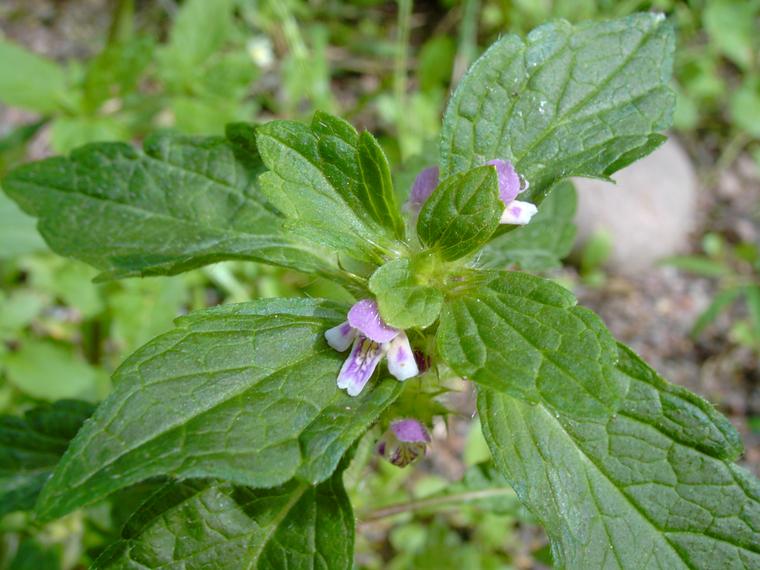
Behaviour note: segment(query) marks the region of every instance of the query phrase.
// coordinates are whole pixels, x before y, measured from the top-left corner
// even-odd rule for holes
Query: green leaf
[[[527,274],[512,272],[502,273],[488,272],[462,285],[445,304],[441,316],[437,339],[438,349],[443,359],[456,373],[477,383],[532,403],[542,402],[562,414],[579,417],[607,416],[615,412],[625,393],[625,384],[610,378],[617,356],[616,344],[598,317],[587,309],[576,306],[576,300],[572,293],[553,282]]]
[[[3,182],[4,189],[27,212],[39,218],[39,230],[52,249],[62,255],[80,259],[103,271],[103,278],[173,274],[225,259],[250,259],[311,271],[329,267],[319,256],[289,241],[281,232],[282,219],[272,211],[260,195],[256,183],[262,167],[257,155],[241,144],[219,137],[198,138],[162,133],[146,138],[143,153],[121,142],[88,145],[73,152],[69,158],[57,157],[23,166],[10,173]]]
[[[698,317],[691,330],[690,335],[695,338],[701,335],[708,326],[715,321],[719,314],[729,306],[739,297],[742,292],[742,287],[734,287],[719,292],[713,299],[709,306]]]
[[[434,323],[440,313],[443,302],[443,294],[439,289],[418,282],[414,262],[405,258],[388,262],[379,268],[370,278],[369,285],[371,292],[375,294],[383,320],[390,325],[397,328],[404,329],[415,327],[425,328]]]
[[[3,245],[0,249],[0,260],[45,250],[46,246],[36,230],[34,219],[25,214],[4,194],[0,193],[0,241]]]
[[[26,412],[23,418],[7,415],[0,416],[0,517],[17,510],[29,510],[33,508],[40,491],[73,437],[87,418],[92,414],[95,407],[88,403],[74,400],[62,400],[50,405],[43,405]]]
[[[83,86],[83,100],[89,110],[94,111],[107,100],[116,97],[124,97],[130,94],[136,89],[141,76],[150,62],[154,47],[152,39],[147,37],[139,37],[124,41],[115,41],[109,44],[94,58],[88,63]]]
[[[478,253],[478,267],[500,269],[510,266],[516,266],[523,270],[536,271],[550,269],[561,266],[561,260],[569,254],[575,238],[576,228],[573,222],[577,200],[575,189],[570,182],[566,181],[557,185],[541,205],[537,214],[528,225],[521,226],[492,240]]]
[[[222,306],[178,319],[178,328],[151,341],[123,363],[114,376],[115,389],[74,441],[40,498],[38,514],[47,520],[99,499],[123,487],[155,476],[210,477],[256,487],[272,487],[295,477],[315,485],[331,475],[343,454],[399,394],[401,385],[394,381],[375,382],[356,399],[337,389],[336,378],[345,355],[330,349],[322,338],[325,330],[345,319],[346,310],[326,302],[305,299],[273,300]]]
[[[7,352],[0,357],[0,368],[4,368],[8,381],[27,395],[38,399],[51,401],[68,398],[96,399],[99,392],[98,388],[101,380],[107,380],[107,375],[86,362],[68,345],[60,344],[47,340],[28,339],[23,341],[17,350]]]
[[[93,570],[110,570],[138,568],[160,568],[168,570],[204,570],[208,568],[242,568],[257,570],[291,568],[332,570],[351,569],[353,562],[354,522],[350,503],[343,487],[341,471],[315,488],[295,480],[271,489],[254,489],[227,484],[192,480],[168,484],[148,500],[128,521],[122,533],[122,539],[109,547],[93,566]]]
[[[48,113],[58,110],[65,97],[67,88],[63,70],[53,61],[39,56],[13,43],[0,39],[0,101],[10,106],[18,107],[41,113]]]
[[[543,523],[552,541],[555,560],[558,568],[652,568],[712,570],[718,568],[760,568],[760,546],[757,533],[760,523],[760,484],[745,471],[729,462],[741,453],[740,439],[730,423],[699,397],[682,388],[668,384],[633,353],[623,346],[617,374],[629,381],[630,389],[617,415],[580,421],[556,415],[542,405],[529,405],[506,394],[481,389],[478,405],[485,433],[496,463],[514,487],[519,497]]]
[[[661,263],[698,275],[706,277],[722,277],[728,275],[732,272],[731,268],[721,262],[706,257],[694,256],[672,256],[661,261]]]
[[[442,181],[423,205],[417,221],[417,232],[424,245],[436,249],[444,260],[454,260],[474,251],[488,241],[498,227],[504,205],[499,198],[496,169],[491,166],[476,167],[465,173],[456,174]]]
[[[360,134],[357,146],[360,172],[362,181],[360,188],[363,192],[362,199],[369,208],[372,216],[377,223],[385,226],[392,230],[397,238],[404,240],[404,222],[401,217],[399,208],[396,203],[389,163],[382,149],[376,139],[369,132],[365,131]]]
[[[757,36],[757,20],[760,15],[760,4],[755,0],[740,2],[733,0],[712,0],[705,4],[705,8],[702,16],[704,27],[715,47],[739,67],[743,69],[748,69],[752,65],[753,53],[758,49]]]
[[[360,136],[352,126],[341,119],[322,113],[316,113],[310,126],[291,121],[274,121],[257,128],[257,142],[264,162],[270,171],[261,176],[262,189],[275,206],[290,220],[294,231],[314,242],[349,253],[353,257],[377,262],[383,253],[396,250],[397,223],[389,211],[393,203],[391,182],[387,175],[385,160],[381,150],[365,135]],[[382,196],[372,197],[372,192],[382,191]]]
[[[160,55],[161,75],[169,78],[171,82],[194,78],[197,68],[220,49],[229,38],[232,31],[232,13],[233,5],[231,0],[189,0],[183,3],[170,31],[169,43]]]
[[[646,13],[606,22],[591,22],[573,26],[564,21],[552,22],[533,30],[525,41],[514,35],[504,36],[489,48],[464,77],[451,99],[445,115],[441,140],[441,176],[445,177],[496,158],[509,159],[531,185],[524,199],[538,204],[552,185],[569,176],[608,178],[611,174],[650,152],[666,139],[657,133],[670,125],[674,96],[669,86],[674,45],[674,32],[661,14]]]
[[[732,93],[730,101],[730,110],[732,118],[735,124],[755,138],[760,138],[760,75],[747,75],[743,83]]]
[[[45,545],[33,538],[25,538],[19,545],[15,555],[12,561],[8,567],[8,570],[56,570],[61,568],[62,560],[62,555],[60,545]]]

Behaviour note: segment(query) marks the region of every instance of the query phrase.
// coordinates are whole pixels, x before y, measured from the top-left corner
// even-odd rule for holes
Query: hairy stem
[[[506,496],[515,496],[514,490],[509,487],[495,488],[464,492],[395,504],[358,514],[357,517],[361,523],[365,523],[396,515],[397,514],[447,506],[453,504],[463,503],[495,497]]]

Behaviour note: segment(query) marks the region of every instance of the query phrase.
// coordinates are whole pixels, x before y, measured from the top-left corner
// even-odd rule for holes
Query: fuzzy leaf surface
[[[574,26],[565,21],[550,22],[532,31],[525,40],[513,35],[506,35],[494,44],[474,63],[452,96],[445,115],[441,141],[441,177],[467,170],[495,158],[510,160],[531,185],[523,199],[538,203],[553,184],[569,176],[608,177],[616,171],[652,151],[665,140],[659,133],[670,125],[675,96],[669,88],[674,46],[674,32],[661,14],[645,13],[605,22],[589,22]]]
[[[148,500],[128,521],[122,533],[122,539],[111,546],[96,562],[93,570],[124,570],[138,568],[160,568],[168,570],[196,570],[238,568],[249,570],[277,570],[283,568],[297,568],[307,570],[350,570],[353,561],[354,522],[351,506],[342,484],[342,471],[315,487],[295,480],[271,489],[257,489],[201,480],[191,480],[168,484]]]
[[[527,274],[514,272],[484,272],[466,285],[446,302],[442,311],[437,340],[439,352],[451,368],[460,375],[484,386],[530,402],[544,402],[559,413],[575,416],[605,416],[613,414],[625,393],[625,383],[610,378],[617,356],[616,343],[599,318],[589,310],[578,306],[572,293],[551,281]]]
[[[496,169],[491,166],[483,166],[464,173],[456,174],[442,181],[423,205],[417,221],[417,232],[423,244],[435,250],[446,260],[454,260],[474,251],[487,242],[498,227],[500,217],[504,209],[504,205],[499,198]]]
[[[559,184],[540,205],[538,213],[527,225],[518,227],[491,240],[481,251],[478,256],[478,266],[483,268],[502,269],[512,265],[527,271],[539,271],[561,266],[561,260],[569,254],[577,231],[573,222],[577,200],[575,189],[570,182],[566,181]]]
[[[191,137],[161,132],[147,138],[142,152],[125,143],[95,143],[77,149],[68,157],[56,157],[25,165],[11,172],[3,181],[4,190],[28,213],[38,218],[38,229],[53,250],[62,255],[80,259],[101,270],[105,278],[173,274],[225,259],[249,259],[297,268],[306,271],[329,266],[316,255],[286,238],[281,230],[282,219],[264,200],[257,187],[257,178],[263,167],[252,143],[252,134],[246,139],[243,130],[252,128],[239,125],[229,133],[232,138],[212,137]]]
[[[346,309],[323,301],[302,299],[272,300],[223,306],[194,313],[178,320],[178,328],[154,339],[126,360],[114,375],[115,389],[76,437],[40,497],[37,512],[42,518],[50,519],[97,500],[121,488],[157,476],[217,478],[246,486],[271,487],[296,477],[314,485],[330,477],[344,453],[401,391],[399,382],[375,381],[358,397],[352,398],[336,388],[336,378],[345,356],[328,347],[323,337],[324,331],[345,319]]]
[[[93,412],[94,406],[86,402],[74,400],[61,400],[51,405],[40,406],[26,412],[23,418],[7,415],[0,416],[0,516],[18,510],[29,510],[33,508],[39,493],[69,444],[83,423]]]
[[[630,350],[620,346],[621,358],[615,373],[625,378],[631,387],[617,414],[610,417],[578,420],[555,414],[542,404],[531,405],[503,393],[483,388],[477,401],[484,432],[495,461],[515,489],[519,497],[542,522],[551,538],[557,568],[664,569],[739,569],[760,567],[760,484],[748,473],[730,462],[742,452],[739,438],[731,424],[705,401],[681,387],[668,384]]]

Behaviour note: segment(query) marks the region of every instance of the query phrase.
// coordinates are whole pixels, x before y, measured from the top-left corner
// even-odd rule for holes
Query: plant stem
[[[366,512],[357,516],[360,522],[364,523],[374,521],[406,512],[410,512],[443,506],[451,504],[462,503],[494,497],[505,496],[515,496],[514,489],[507,487],[457,493],[449,495],[394,504]]]

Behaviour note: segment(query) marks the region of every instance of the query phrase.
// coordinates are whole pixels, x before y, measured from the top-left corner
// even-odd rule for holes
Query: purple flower
[[[499,192],[499,197],[506,207],[500,219],[501,224],[526,225],[537,212],[536,206],[531,203],[516,200],[517,195],[523,191],[527,190],[528,186],[522,187],[520,178],[513,166],[509,161],[499,159],[495,159],[487,162],[486,164],[494,166],[497,173]]]
[[[408,465],[420,457],[425,455],[427,447],[431,440],[429,433],[422,423],[415,419],[400,419],[392,422],[389,430],[383,435],[378,446],[378,453],[395,465],[402,467]]]
[[[523,187],[519,176],[511,163],[501,159],[494,159],[485,164],[494,166],[497,172],[499,196],[505,207],[500,220],[501,224],[526,225],[537,212],[536,206],[532,203],[516,200],[517,195],[528,189],[527,184]],[[407,204],[407,208],[414,214],[418,214],[424,203],[438,185],[439,179],[439,171],[437,167],[430,167],[421,171],[413,184]]]
[[[404,332],[385,323],[380,316],[377,303],[370,299],[363,299],[354,304],[348,312],[347,321],[325,332],[325,337],[329,345],[341,353],[351,347],[351,352],[341,368],[336,382],[340,389],[346,389],[349,395],[355,396],[360,393],[374,372],[381,359],[387,357],[388,371],[401,382],[420,373],[407,336]]]
[[[416,214],[421,210],[422,206],[438,185],[439,179],[439,171],[438,167],[432,166],[424,169],[419,173],[414,182],[407,203],[407,208],[412,212]]]

